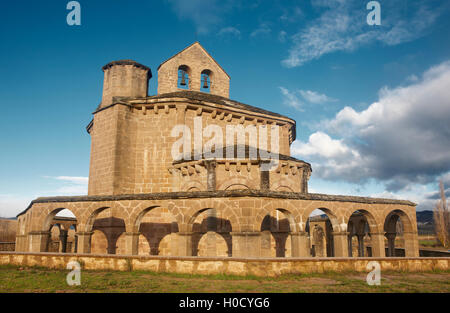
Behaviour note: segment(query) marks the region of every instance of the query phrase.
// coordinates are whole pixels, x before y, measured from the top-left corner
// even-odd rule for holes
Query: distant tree
[[[435,232],[438,239],[445,248],[448,248],[450,245],[450,214],[447,201],[445,195],[445,190],[443,184],[441,180],[439,187],[440,187],[440,201],[439,199],[433,211],[433,215],[435,227]]]

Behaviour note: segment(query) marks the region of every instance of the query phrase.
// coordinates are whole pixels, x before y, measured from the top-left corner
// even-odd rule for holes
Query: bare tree
[[[445,190],[442,181],[440,181],[440,194],[441,198],[438,201],[434,209],[433,215],[435,227],[435,230],[437,238],[446,249],[450,246],[450,214],[447,201],[445,195]]]

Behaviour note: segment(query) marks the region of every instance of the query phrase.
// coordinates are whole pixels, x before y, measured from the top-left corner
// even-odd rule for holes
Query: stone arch
[[[276,182],[271,185],[270,190],[279,191],[291,192],[295,192],[295,189],[297,189],[294,182],[291,179],[283,178],[276,181]]]
[[[162,241],[169,235],[174,235],[170,237],[175,240],[175,234],[179,232],[179,222],[171,207],[160,204],[148,206],[141,210],[136,211],[135,215],[133,215],[131,232],[141,234],[134,240],[140,240],[141,235],[144,236],[148,244],[150,255],[160,255]],[[138,248],[137,254],[139,252],[139,246],[142,247],[143,243],[137,242]],[[165,252],[168,249],[164,249]]]
[[[208,232],[203,234],[198,242],[196,250],[196,256],[200,256],[228,257],[231,256],[230,244],[222,234],[215,232]]]
[[[332,209],[319,205],[317,206],[313,206],[304,211],[302,219],[306,220],[305,230],[309,235],[309,247],[312,255],[324,254],[323,257],[347,256],[348,252],[347,232],[347,223],[343,222],[344,225],[339,224],[339,220],[345,221],[344,220],[341,213],[337,208]],[[315,252],[316,248],[312,243],[314,240],[314,228],[316,224],[319,224],[324,232],[325,247],[326,253]],[[321,210],[326,216],[325,218],[318,216],[310,216],[316,210]],[[338,216],[335,212],[340,213]],[[345,240],[341,237],[345,236]],[[338,242],[336,239],[337,235]]]
[[[52,225],[51,225],[54,219],[57,214],[64,210],[69,210],[75,217],[78,222],[78,216],[72,210],[67,208],[62,208],[60,207],[55,209],[49,210],[49,212],[47,213],[43,212],[43,216],[45,216],[44,221],[42,225],[42,231],[49,231]]]
[[[111,206],[104,206],[91,209],[87,212],[88,218],[84,227],[84,233],[82,229],[81,230],[82,235],[90,234],[90,247],[93,243],[95,244],[96,237],[93,237],[95,230],[100,230],[106,236],[107,246],[107,254],[116,254],[117,241],[122,234],[126,232],[126,220],[124,211],[116,210]]]
[[[297,225],[296,221],[297,209],[288,201],[268,201],[258,212],[254,220],[257,227],[259,231],[264,218],[273,211],[277,211],[282,212],[289,222],[290,230],[292,232],[298,232],[300,229],[299,225]]]
[[[233,231],[237,231],[240,229],[239,224],[239,218],[234,209],[225,204],[225,201],[213,199],[203,199],[199,201],[190,201],[189,204],[193,206],[189,208],[189,209],[184,215],[185,218],[184,225],[186,227],[186,231],[192,231],[192,226],[194,222],[199,215],[207,210],[216,210],[219,216],[224,219],[228,220],[230,222],[230,226]]]
[[[232,239],[231,234],[237,224],[238,220],[233,210],[226,206],[223,201],[217,200],[205,199],[199,203],[189,212],[186,229],[190,232],[192,232],[192,255],[197,255],[198,251],[198,246],[203,238],[206,234],[208,239],[203,239],[204,241],[201,245],[208,243],[209,248],[208,252],[201,252],[212,256],[215,253],[219,253],[224,256],[226,251],[228,257],[232,255]],[[196,225],[196,220],[204,213],[209,212],[212,214],[203,217]],[[216,241],[220,246],[214,248],[210,245]],[[226,250],[223,245],[222,239],[226,244]]]
[[[181,190],[182,191],[204,191],[206,190],[205,185],[198,181],[190,181],[186,183],[180,188]]]
[[[415,240],[414,231],[414,227],[411,219],[406,212],[400,209],[394,209],[387,211],[387,214],[385,215],[384,226],[385,235],[387,239],[387,257],[402,256],[408,255],[411,256],[417,254],[416,247],[411,243]],[[404,250],[398,250],[396,246],[396,241],[399,241],[400,245]],[[398,226],[401,226],[401,231],[398,230]]]
[[[95,220],[100,213],[108,209],[110,209],[110,207],[106,206],[98,208],[92,210],[92,212],[88,213],[88,218],[84,227],[85,227],[84,231],[87,232],[91,232],[94,224]]]
[[[249,179],[242,177],[234,177],[230,179],[226,179],[221,183],[219,185],[218,190],[224,190],[243,189],[251,189],[252,184],[249,180]]]
[[[398,219],[402,222],[404,229],[402,229],[406,232],[410,232],[414,231],[414,229],[413,224],[411,219],[407,213],[400,209],[394,209],[389,211],[388,211],[386,215],[384,217],[384,230],[387,231],[391,231],[392,229],[392,224],[394,220],[394,219]]]
[[[320,210],[324,212],[327,216],[331,222],[332,230],[336,232],[342,231],[346,231],[348,229],[341,229],[341,225],[339,223],[339,215],[334,212],[338,210],[336,210],[327,208],[328,207],[320,206],[314,206],[304,211],[303,215],[302,220],[308,221],[309,217],[311,216],[312,212],[316,210]]]
[[[283,201],[279,203],[271,203],[263,207],[263,208],[257,215],[256,220],[260,222],[259,226],[261,233],[261,255],[268,257],[285,257],[292,256],[292,251],[294,250],[292,237],[292,233],[296,233],[298,230],[293,212],[295,209],[287,202]],[[280,221],[278,215],[279,211],[284,218]],[[271,215],[274,213],[276,214],[276,219]],[[286,207],[290,209],[285,209]]]
[[[70,212],[75,218],[73,224],[77,228],[78,218],[73,210],[66,207],[60,207],[56,208],[49,208],[48,211],[41,212],[41,216],[45,218],[42,220],[40,228],[44,234],[41,239],[42,241],[41,247],[41,251],[52,252],[60,252],[64,253],[68,251],[67,250],[68,229],[59,223],[55,223],[55,218],[61,212],[66,210]],[[58,228],[58,232],[56,235],[55,229]]]
[[[177,87],[182,89],[186,89],[188,90],[192,89],[192,71],[190,67],[184,64],[178,66],[177,71],[178,78],[177,81]]]
[[[208,69],[205,69],[201,71],[200,76],[201,79],[200,84],[200,89],[202,92],[206,92],[210,93],[213,83],[213,73],[212,71]],[[206,86],[205,84],[205,77],[206,78]]]
[[[344,216],[344,220],[348,226],[352,216],[355,212],[358,212],[362,214],[365,218],[368,224],[370,231],[374,233],[378,233],[382,231],[382,226],[381,228],[382,223],[379,220],[373,213],[366,209],[359,209],[355,210],[350,210],[349,213]],[[358,228],[358,224],[354,226]]]

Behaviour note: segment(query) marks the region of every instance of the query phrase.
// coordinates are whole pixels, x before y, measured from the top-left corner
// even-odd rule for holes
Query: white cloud
[[[296,67],[327,54],[339,51],[353,51],[362,46],[378,42],[388,45],[395,45],[413,40],[426,34],[438,17],[441,9],[439,8],[433,10],[428,7],[428,3],[421,1],[408,2],[408,11],[402,10],[402,6],[387,1],[382,3],[382,25],[378,26],[367,26],[366,17],[368,13],[358,0],[353,1],[313,1],[313,5],[324,11],[319,17],[293,36],[293,44],[289,51],[289,56],[281,62],[287,67]],[[406,17],[405,12],[411,12]],[[390,14],[383,14],[385,12]]]
[[[34,194],[27,194],[23,195],[13,194],[0,194],[0,217],[13,217],[24,210],[29,205],[31,201],[39,197],[64,196],[86,195],[88,190],[88,177],[64,176],[58,176],[54,177],[50,176],[44,176],[43,178],[55,181],[57,187],[51,190],[38,191]],[[64,213],[64,216],[71,216]]]
[[[287,34],[285,30],[284,32],[283,30],[279,32],[278,36],[278,40],[283,43],[286,42],[286,38]]]
[[[49,178],[53,178],[55,179],[64,181],[80,185],[87,185],[88,183],[88,177],[82,177],[64,176],[50,177],[46,176]]]
[[[32,196],[28,197],[14,194],[0,194],[0,217],[10,218],[15,216],[26,208],[34,197]]]
[[[311,103],[319,104],[329,102],[334,102],[338,100],[331,98],[324,94],[322,94],[318,92],[307,90],[299,90],[299,92],[303,98],[307,101]]]
[[[219,36],[223,36],[228,35],[235,36],[239,38],[240,38],[241,33],[237,28],[233,27],[229,26],[231,27],[225,27],[221,29],[218,33]]]
[[[253,31],[250,35],[252,37],[254,37],[262,35],[267,35],[271,33],[271,29],[267,23],[261,23],[257,29]]]
[[[282,10],[284,11],[280,18],[281,21],[287,23],[291,23],[298,22],[303,16],[304,15],[302,10],[298,7],[295,7],[291,9],[286,9]]]
[[[283,97],[283,104],[293,107],[299,111],[303,111],[303,106],[305,103],[318,104],[322,104],[328,102],[333,102],[337,101],[337,100],[315,91],[305,90],[297,90],[291,91],[284,87],[279,87]]]
[[[402,86],[392,89],[385,87],[380,90],[379,99],[364,110],[358,111],[350,107],[345,107],[331,120],[322,121],[318,126],[321,130],[311,135],[308,142],[295,142],[292,153],[300,157],[306,156],[313,161],[313,175],[326,180],[346,181],[352,183],[363,183],[373,179],[383,183],[386,187],[386,191],[415,198],[414,193],[420,192],[422,199],[427,196],[426,191],[420,191],[420,186],[432,183],[436,184],[439,178],[450,182],[450,102],[450,60],[427,70],[418,81],[407,86]],[[330,134],[334,135],[336,139],[332,139]]]
[[[293,154],[304,156],[318,156],[326,158],[340,158],[348,156],[349,153],[357,153],[353,151],[348,147],[340,140],[333,139],[325,133],[319,131],[314,133],[309,137],[309,141],[306,143],[299,141],[294,142],[291,149]]]
[[[283,87],[279,87],[281,92],[283,96],[283,104],[287,105],[294,108],[299,111],[303,111],[302,107],[303,103],[300,101],[295,93],[291,92],[286,88]]]

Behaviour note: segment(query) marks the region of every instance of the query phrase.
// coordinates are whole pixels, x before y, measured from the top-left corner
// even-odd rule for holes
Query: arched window
[[[211,87],[211,82],[212,84],[211,78],[212,74],[210,70],[203,70],[201,73],[201,85],[200,89],[203,93],[204,92],[210,93]]]
[[[181,65],[178,69],[178,82],[177,84],[178,88],[183,89],[189,89],[189,81],[190,71],[189,67],[185,65]]]

